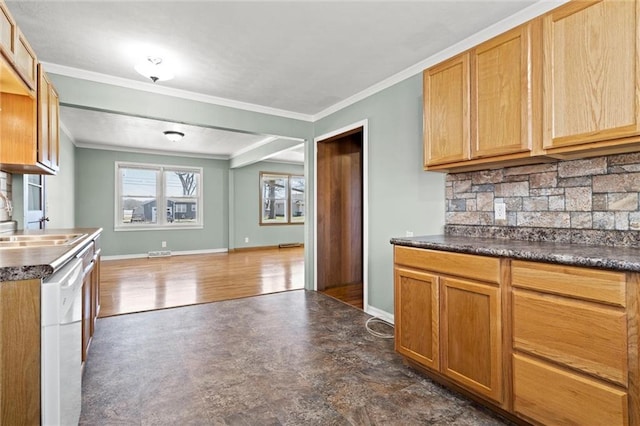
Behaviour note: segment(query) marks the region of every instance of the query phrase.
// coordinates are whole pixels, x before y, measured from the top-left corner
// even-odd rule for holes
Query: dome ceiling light
[[[169,131],[164,131],[163,134],[172,142],[176,142],[180,140],[185,136],[184,133],[178,131],[168,130]]]
[[[174,77],[173,73],[166,63],[163,63],[163,58],[150,56],[134,67],[136,71],[145,77],[148,78],[154,82],[170,80]]]

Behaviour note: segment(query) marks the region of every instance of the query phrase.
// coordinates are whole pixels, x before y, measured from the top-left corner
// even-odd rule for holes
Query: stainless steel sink
[[[27,234],[23,235],[14,235],[0,236],[0,248],[38,247],[69,245],[74,243],[79,239],[85,236],[87,234],[34,234],[32,235]]]

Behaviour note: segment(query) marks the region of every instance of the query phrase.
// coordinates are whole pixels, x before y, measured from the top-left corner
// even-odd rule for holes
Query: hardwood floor
[[[197,255],[103,261],[101,264],[100,317],[233,299],[304,288],[304,247],[273,249]]]
[[[348,304],[358,308],[363,309],[363,287],[361,283],[356,284],[352,284],[336,287],[326,289],[320,292],[324,294],[342,301]]]

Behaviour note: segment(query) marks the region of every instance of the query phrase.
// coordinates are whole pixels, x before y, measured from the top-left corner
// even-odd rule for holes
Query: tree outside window
[[[303,223],[305,214],[304,195],[305,186],[304,177],[300,176],[278,173],[260,172],[260,224],[265,225]]]

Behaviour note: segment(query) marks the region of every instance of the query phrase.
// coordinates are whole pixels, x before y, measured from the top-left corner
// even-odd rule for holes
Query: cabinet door
[[[21,75],[27,85],[32,89],[36,89],[37,85],[37,61],[35,53],[31,48],[28,42],[18,27],[17,30],[14,59],[16,69]]]
[[[532,62],[531,29],[533,24],[529,23],[514,29],[478,46],[471,53],[472,98],[471,117],[471,157],[476,158],[528,151],[532,150],[532,108],[534,107],[532,97],[532,83],[533,73]]]
[[[544,148],[553,148],[621,138],[640,134],[639,112],[640,86],[640,66],[638,46],[638,3],[634,1],[590,1],[586,2],[572,2],[545,17],[543,27],[544,53]]]
[[[59,99],[57,93],[48,79],[41,65],[38,68],[38,126],[38,162],[55,172],[58,170],[59,158],[59,128],[58,124],[59,116]]]
[[[38,162],[48,167],[51,165],[50,156],[50,147],[49,137],[50,139],[49,124],[50,117],[49,110],[49,82],[41,66],[38,69],[38,139],[37,143],[38,147]]]
[[[442,373],[475,392],[501,403],[503,399],[502,388],[502,371],[501,352],[502,348],[500,288],[475,282],[450,278],[441,278],[442,313],[441,317]]]
[[[427,367],[437,370],[439,365],[438,346],[439,315],[438,298],[438,277],[424,272],[402,268],[395,268],[395,349],[401,354]]]
[[[89,345],[91,338],[91,299],[92,279],[92,275],[91,271],[85,271],[85,274],[83,282],[82,295],[82,344],[81,348],[82,352],[82,362],[84,363],[87,358]]]
[[[0,51],[9,59],[13,58],[15,49],[14,46],[16,35],[16,25],[4,2],[0,2]]]
[[[423,77],[424,101],[424,166],[442,164],[469,159],[470,130],[469,99],[469,54],[465,53],[424,71]]]
[[[57,171],[59,168],[59,97],[55,89],[52,84],[49,84],[49,152],[49,165],[52,170]]]

